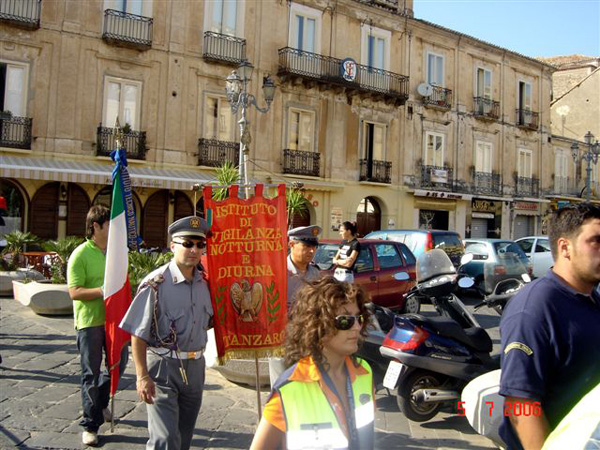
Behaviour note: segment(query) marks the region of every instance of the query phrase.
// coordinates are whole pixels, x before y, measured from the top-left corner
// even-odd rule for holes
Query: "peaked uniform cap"
[[[298,227],[288,231],[288,239],[298,241],[313,245],[318,245],[318,236],[322,233],[322,228],[316,225],[310,225],[312,226]]]
[[[209,233],[210,229],[206,222],[203,218],[196,216],[189,216],[180,219],[171,224],[168,228],[168,233],[172,238],[179,237],[186,237],[193,238],[193,237],[206,239],[207,234]]]

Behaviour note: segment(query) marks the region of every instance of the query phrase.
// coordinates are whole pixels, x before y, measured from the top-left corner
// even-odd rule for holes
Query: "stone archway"
[[[40,187],[33,196],[30,207],[29,222],[29,231],[43,240],[52,240],[57,239],[58,231],[58,216],[60,188],[60,182],[50,182]]]
[[[184,217],[191,216],[194,214],[193,206],[192,202],[187,195],[180,191],[176,191],[174,195],[174,221]]]
[[[23,231],[26,210],[28,203],[28,199],[21,186],[17,182],[2,178],[0,181],[0,196],[4,198],[3,206],[7,208],[0,211],[0,240],[2,240],[4,235],[13,231]]]
[[[168,211],[169,193],[167,190],[160,190],[151,195],[147,200],[144,206],[143,211],[142,229],[141,236],[147,247],[152,247],[165,248],[167,244]]]
[[[366,197],[362,199],[357,208],[357,212],[356,219],[358,236],[363,237],[373,231],[377,231],[381,229],[381,208],[378,201],[373,197]]]
[[[71,236],[86,237],[86,220],[87,214],[90,208],[90,201],[88,195],[79,185],[69,182],[67,190],[67,212],[66,235]]]

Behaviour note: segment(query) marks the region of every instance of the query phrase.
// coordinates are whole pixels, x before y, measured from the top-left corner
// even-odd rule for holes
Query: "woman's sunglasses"
[[[364,325],[363,324],[365,319],[364,319],[363,315],[339,315],[335,317],[334,325],[336,329],[344,331],[351,329],[354,325],[357,320],[360,326]]]
[[[195,243],[190,241],[185,240],[187,241],[173,241],[173,243],[181,245],[185,248],[189,249],[193,247],[195,245],[197,249],[202,249],[206,246],[204,241],[199,241]]]

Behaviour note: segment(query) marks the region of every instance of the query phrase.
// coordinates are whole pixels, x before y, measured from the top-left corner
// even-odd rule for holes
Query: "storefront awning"
[[[0,155],[0,176],[6,178],[55,181],[81,183],[111,185],[112,181],[111,174],[114,166],[112,162],[88,162]],[[205,172],[190,170],[160,169],[130,165],[128,167],[133,187],[142,187],[168,189],[190,190],[192,185],[198,183],[202,184],[212,182],[216,179]]]

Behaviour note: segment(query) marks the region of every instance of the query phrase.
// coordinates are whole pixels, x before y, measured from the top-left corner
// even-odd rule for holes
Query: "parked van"
[[[450,258],[455,267],[459,267],[461,257],[465,254],[465,249],[460,236],[457,232],[445,230],[406,229],[402,230],[382,230],[372,232],[365,236],[365,239],[379,239],[395,241],[403,243],[410,249],[417,259],[426,251],[436,248],[442,249]]]

